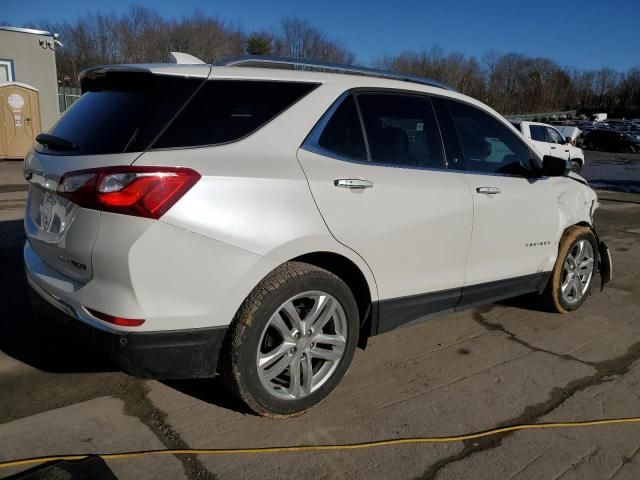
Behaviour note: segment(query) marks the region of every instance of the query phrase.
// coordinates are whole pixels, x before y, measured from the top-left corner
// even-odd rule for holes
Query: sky
[[[71,20],[83,14],[98,11],[124,13],[132,3],[153,8],[166,17],[183,17],[201,11],[249,30],[275,28],[283,16],[295,16],[307,19],[332,38],[340,40],[355,53],[359,63],[367,64],[385,54],[396,54],[406,49],[421,50],[437,44],[447,53],[457,51],[480,59],[485,51],[493,49],[503,53],[513,52],[550,58],[564,66],[591,69],[607,67],[622,71],[640,65],[640,0],[535,0],[440,0],[433,2],[426,0],[367,1],[327,0],[308,2],[300,0],[84,0],[0,0],[0,21],[17,27],[43,18],[50,21]]]

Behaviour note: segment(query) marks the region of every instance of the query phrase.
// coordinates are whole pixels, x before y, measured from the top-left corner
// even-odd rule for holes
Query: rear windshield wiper
[[[56,150],[77,150],[79,146],[72,142],[57,136],[43,133],[36,136],[36,141],[42,145],[50,148]]]

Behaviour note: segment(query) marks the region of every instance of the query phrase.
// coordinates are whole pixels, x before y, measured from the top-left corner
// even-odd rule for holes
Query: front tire
[[[567,313],[580,307],[590,293],[596,269],[597,257],[597,244],[595,236],[589,228],[580,226],[572,226],[565,232],[560,242],[559,253],[551,277],[543,294],[543,300],[551,310],[560,313]]]
[[[358,341],[359,317],[356,302],[349,288],[339,277],[323,269],[300,262],[288,262],[277,268],[256,287],[240,308],[229,330],[221,363],[222,374],[226,385],[250,410],[262,416],[283,417],[301,414],[326,398],[337,385],[348,370]]]
[[[580,172],[582,168],[582,164],[578,161],[573,160],[572,162],[571,160],[571,171],[573,171],[575,173],[580,173]]]

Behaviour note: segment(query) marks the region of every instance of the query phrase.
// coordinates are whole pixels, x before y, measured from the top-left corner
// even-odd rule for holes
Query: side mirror
[[[572,138],[570,137],[565,137],[566,144],[572,144]]]
[[[547,155],[543,157],[543,174],[550,177],[567,176],[571,170],[570,163],[565,159],[557,157]]]

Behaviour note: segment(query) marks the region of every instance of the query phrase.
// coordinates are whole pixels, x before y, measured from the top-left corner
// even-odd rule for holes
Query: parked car
[[[591,120],[594,122],[602,122],[606,120],[607,120],[608,117],[607,113],[596,113],[591,115]]]
[[[585,136],[584,141],[585,148],[589,150],[598,150],[633,153],[640,152],[640,140],[636,136],[629,133],[622,132],[611,130],[596,129],[591,131]]]
[[[571,169],[578,174],[584,166],[584,154],[582,150],[574,145],[572,136],[574,132],[570,135],[566,137],[561,134],[556,127],[542,123],[523,121],[512,122],[515,128],[519,130],[525,138],[531,141],[532,145],[537,149],[541,156],[550,155],[566,159],[571,162]]]
[[[498,113],[476,100],[427,79],[352,67],[339,67],[343,74],[317,72],[328,66],[304,63],[304,69],[292,70],[301,61],[248,57],[226,60],[221,67],[201,64],[120,65],[91,68],[80,75],[83,95],[37,143],[25,161],[25,176],[30,184],[25,220],[24,264],[34,307],[108,353],[128,373],[148,378],[203,378],[221,374],[224,382],[249,408],[260,415],[283,416],[303,413],[327,396],[346,373],[358,344],[364,348],[367,338],[434,316],[532,292],[554,312],[575,311],[588,297],[599,264],[603,283],[610,277],[610,255],[593,227],[593,213],[598,204],[595,192],[558,157],[542,156]],[[235,68],[229,65],[279,66],[275,68]]]

